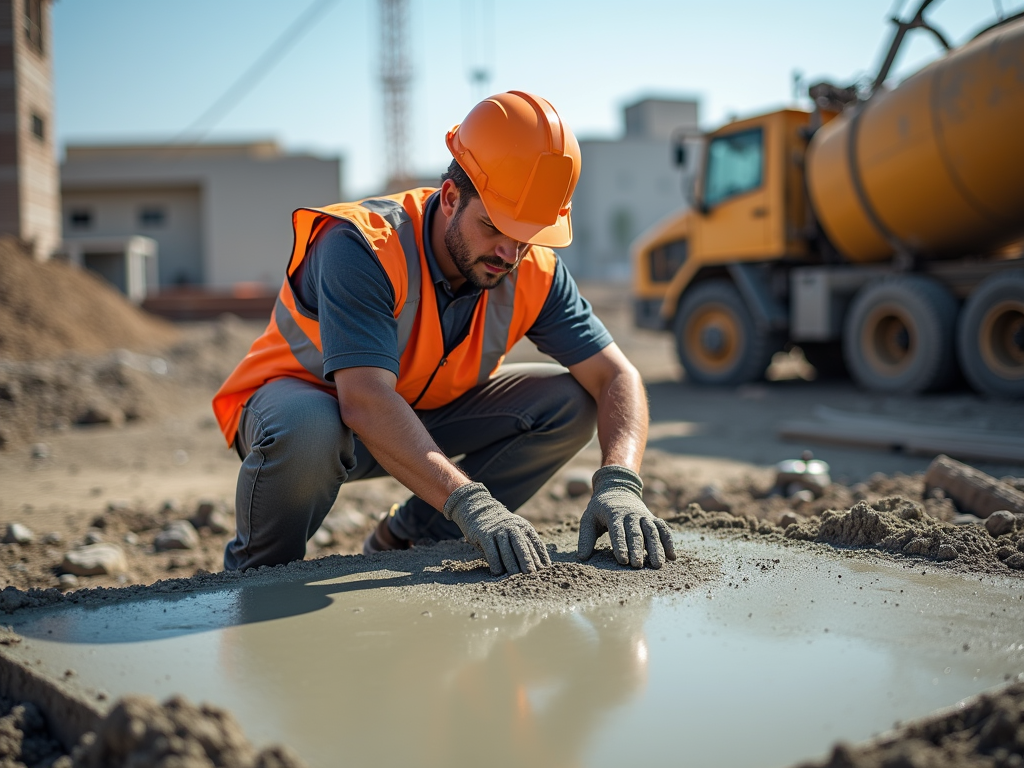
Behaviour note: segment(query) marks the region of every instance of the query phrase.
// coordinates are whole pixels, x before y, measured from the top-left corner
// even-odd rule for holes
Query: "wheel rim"
[[[997,304],[986,311],[980,324],[979,345],[981,354],[986,366],[994,373],[1004,379],[1019,380],[1024,378],[1024,301],[1008,300]]]
[[[727,371],[735,365],[739,358],[743,339],[743,334],[739,318],[724,305],[708,304],[698,309],[687,321],[684,336],[689,357],[694,365],[706,372],[716,374]]]
[[[889,306],[876,307],[868,314],[862,327],[861,346],[866,362],[878,373],[887,376],[898,376],[908,370],[916,353],[918,344],[916,328],[908,312],[899,307]]]

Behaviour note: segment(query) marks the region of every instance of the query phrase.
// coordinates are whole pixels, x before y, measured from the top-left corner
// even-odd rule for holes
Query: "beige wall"
[[[76,190],[65,194],[62,201],[65,237],[118,237],[131,231],[151,238],[158,243],[157,267],[160,285],[202,284],[204,279],[201,206],[201,192],[198,186],[185,187]],[[161,211],[164,217],[161,223],[143,221],[142,212],[147,209]],[[75,213],[88,214],[88,226],[76,225],[74,218]]]
[[[132,218],[134,211],[153,195],[185,187],[194,189],[198,210],[196,226],[191,230],[200,243],[203,285],[224,289],[240,282],[259,282],[276,289],[280,284],[292,246],[291,213],[298,207],[327,205],[341,200],[341,159],[284,154],[271,142],[244,145],[68,147],[61,173],[63,195],[77,205],[87,205],[91,200],[125,231],[102,230],[107,235],[144,234],[160,242],[159,262],[164,262],[164,241],[159,232],[142,229]],[[67,223],[71,205],[65,203],[64,214]],[[165,286],[165,269],[161,265],[161,284]],[[186,240],[175,228],[173,236]]]

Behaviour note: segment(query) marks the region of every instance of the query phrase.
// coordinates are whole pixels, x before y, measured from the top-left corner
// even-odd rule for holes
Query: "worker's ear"
[[[457,209],[460,201],[460,196],[458,188],[454,182],[450,179],[446,179],[443,183],[440,192],[440,203],[442,212],[446,218],[451,218]]]

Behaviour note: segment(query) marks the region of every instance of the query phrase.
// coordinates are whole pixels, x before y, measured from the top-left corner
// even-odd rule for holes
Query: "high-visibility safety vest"
[[[305,257],[316,235],[334,218],[355,225],[389,277],[395,295],[393,312],[398,324],[399,375],[395,391],[416,409],[430,409],[445,405],[494,374],[513,345],[523,337],[536,320],[549,294],[557,260],[553,250],[531,245],[519,265],[497,287],[482,292],[472,316],[467,334],[454,349],[445,349],[435,291],[424,249],[424,207],[434,189],[422,188],[388,196],[319,208],[302,208],[293,213],[294,244],[290,262],[267,328],[214,396],[213,409],[228,445],[233,443],[243,407],[254,392],[265,383],[285,376],[302,379],[336,396],[334,383],[324,378],[319,319],[300,305],[289,280]]]

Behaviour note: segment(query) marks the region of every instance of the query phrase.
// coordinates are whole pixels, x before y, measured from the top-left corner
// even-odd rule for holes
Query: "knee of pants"
[[[597,419],[597,406],[595,401],[571,374],[567,373],[553,378],[549,381],[550,389],[546,394],[553,406],[545,427],[561,435],[567,447],[578,451],[588,443],[596,433]]]
[[[258,439],[253,448],[263,454],[266,465],[280,466],[285,469],[289,479],[296,489],[313,485],[326,478],[336,478],[343,483],[355,466],[354,437],[351,430],[346,427],[339,417],[333,419],[320,416],[316,418],[293,418],[278,424],[264,424]]]

